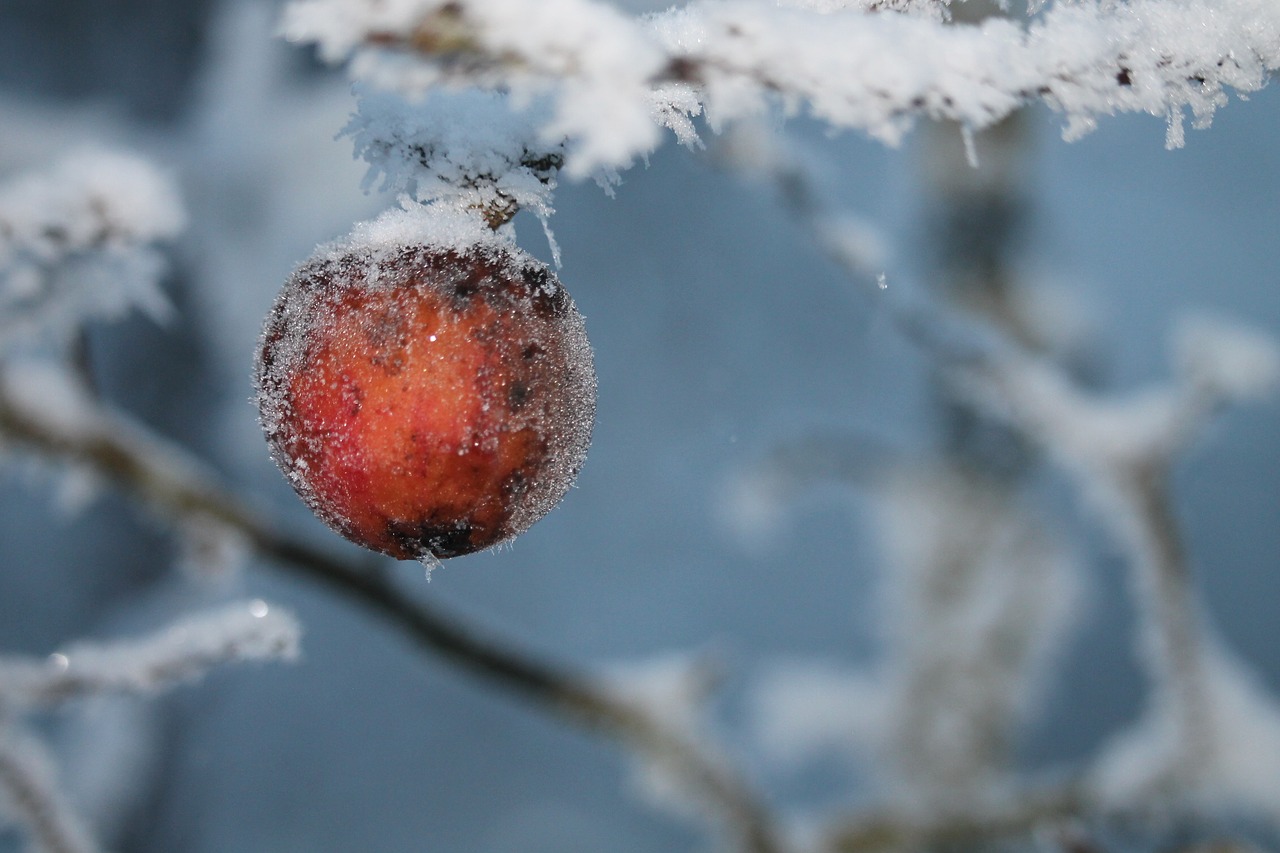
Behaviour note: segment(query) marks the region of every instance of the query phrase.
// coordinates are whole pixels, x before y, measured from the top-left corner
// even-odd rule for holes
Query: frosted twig
[[[130,492],[155,511],[179,521],[194,515],[237,531],[248,546],[277,565],[367,608],[409,637],[422,648],[471,673],[524,696],[544,710],[582,726],[612,736],[662,766],[700,794],[724,832],[748,853],[780,853],[786,848],[767,808],[731,769],[641,707],[622,699],[587,675],[537,658],[482,633],[438,607],[402,592],[388,575],[332,556],[286,534],[271,516],[219,485],[215,476],[184,450],[168,442],[121,413],[112,412],[89,399],[74,397],[74,386],[53,376],[17,377],[0,373],[0,437],[42,456],[85,467]]]
[[[134,304],[156,317],[165,318],[170,307],[156,285],[165,266],[149,244],[175,236],[183,228],[185,215],[172,182],[143,159],[121,154],[85,151],[68,157],[47,172],[27,174],[0,186],[0,339],[52,330],[60,332],[73,329],[87,316],[115,316]]]
[[[1169,769],[1166,784],[1184,783],[1206,759],[1204,752],[1211,747],[1203,656],[1207,648],[1181,533],[1171,508],[1168,483],[1174,459],[1204,427],[1214,406],[1195,388],[1155,392],[1118,402],[1090,399],[1072,387],[1054,368],[1008,349],[999,358],[965,372],[964,381],[992,411],[1004,417],[1041,445],[1077,478],[1083,492],[1100,508],[1100,516],[1131,558],[1145,625],[1143,657],[1155,692],[1154,700],[1169,710],[1179,750],[1178,761]]]
[[[895,803],[927,823],[947,815],[980,812],[1006,795],[1010,780],[1009,759],[1015,724],[1029,709],[1051,648],[1068,624],[1075,595],[1071,560],[1040,519],[1022,509],[1007,483],[955,462],[914,465],[886,458],[882,471],[861,471],[866,486],[879,486],[880,529],[891,565],[882,583],[888,611],[887,659],[878,678],[887,710],[865,747],[883,759],[875,768],[890,777]],[[964,360],[985,358],[990,344],[932,301],[912,293],[902,282],[871,289],[880,253],[867,250],[880,242],[861,230],[832,227],[849,221],[823,200],[811,168],[768,130],[740,126],[726,136],[725,159],[747,175],[765,178],[776,190],[785,208],[809,229],[818,248],[845,271],[852,281],[870,290],[894,317],[936,350]],[[775,492],[811,479],[812,460],[792,454],[776,457],[775,469],[766,483]],[[831,477],[848,470],[852,446],[837,454],[829,450],[816,457]]]
[[[370,163],[364,186],[368,188],[381,178],[379,189],[405,192],[420,203],[443,201],[484,212],[493,228],[508,220],[518,208],[529,210],[545,221],[553,211],[550,203],[557,173],[564,161],[563,143],[546,144],[539,139],[536,119],[547,111],[530,107],[520,110],[507,99],[490,92],[471,90],[462,92],[436,92],[422,102],[410,103],[390,92],[362,92],[357,111],[343,132],[352,138],[357,156]]]
[[[26,832],[36,853],[96,853],[100,850],[79,817],[65,800],[57,787],[52,763],[39,742],[18,729],[16,725],[0,720],[0,809],[12,816]]]
[[[47,706],[74,698],[106,692],[152,693],[169,685],[197,678],[211,668],[225,662],[292,658],[297,655],[300,629],[293,615],[258,600],[225,606],[214,611],[186,617],[149,636],[133,640],[77,644],[49,656],[44,662],[0,658],[0,705],[8,709],[24,706]]]
[[[330,62],[355,56],[354,75],[409,92],[450,81],[555,93],[556,109],[543,132],[570,139],[569,173],[580,177],[601,168],[622,168],[657,144],[658,116],[705,112],[713,126],[761,113],[772,95],[836,127],[858,129],[894,145],[918,116],[951,119],[975,131],[989,127],[1030,102],[1041,101],[1066,115],[1068,139],[1089,132],[1100,116],[1139,111],[1170,119],[1167,145],[1181,145],[1182,112],[1190,108],[1196,127],[1206,127],[1231,88],[1243,93],[1258,90],[1280,65],[1280,8],[1268,0],[1136,0],[1126,3],[1086,2],[1056,5],[1025,27],[1005,19],[952,27],[929,17],[787,7],[750,0],[707,0],[635,21],[591,0],[405,0],[393,4],[365,0],[294,0],[286,10],[284,33],[294,41],[315,43]]]

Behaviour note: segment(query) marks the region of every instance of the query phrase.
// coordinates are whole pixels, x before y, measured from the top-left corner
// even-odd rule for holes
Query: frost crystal
[[[358,112],[344,131],[355,141],[356,153],[370,164],[366,187],[381,178],[381,188],[407,193],[418,202],[448,201],[452,206],[500,212],[515,204],[544,218],[553,213],[550,202],[556,172],[563,161],[563,145],[541,143],[537,126],[547,118],[546,110],[537,105],[518,111],[510,99],[494,93],[473,89],[462,91],[435,91],[417,104],[391,92],[363,91]]]
[[[1126,808],[1162,792],[1172,793],[1199,808],[1280,820],[1280,808],[1274,794],[1280,786],[1280,709],[1253,675],[1219,646],[1211,646],[1205,657],[1206,682],[1203,697],[1207,704],[1203,725],[1204,749],[1189,757],[1176,720],[1178,709],[1166,701],[1155,701],[1137,727],[1116,739],[1099,759],[1090,778],[1091,792],[1109,807]]]

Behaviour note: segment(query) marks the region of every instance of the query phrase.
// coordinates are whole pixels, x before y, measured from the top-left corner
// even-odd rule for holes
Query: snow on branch
[[[1129,111],[1176,116],[1187,106],[1202,126],[1225,101],[1224,89],[1257,90],[1280,64],[1280,10],[1266,0],[1140,0],[1130,3],[1088,3],[1059,5],[1025,28],[1007,19],[990,19],[979,25],[948,26],[924,18],[889,15],[817,15],[750,2],[702,2],[653,21],[668,51],[696,68],[695,81],[705,89],[705,105],[710,119],[731,119],[760,108],[764,93],[776,90],[791,107],[806,105],[810,112],[834,126],[860,129],[888,143],[897,143],[916,115],[952,119],[975,129],[987,127],[1032,100],[1041,99],[1068,117],[1067,137],[1077,137],[1092,128],[1097,116]],[[1170,143],[1181,144],[1181,137],[1171,131]]]
[[[0,185],[0,342],[46,333],[72,331],[87,317],[116,317],[135,305],[158,319],[168,315],[169,305],[157,285],[164,270],[163,260],[150,244],[173,237],[184,227],[185,214],[172,181],[144,160],[130,155],[100,151],[83,151],[69,156],[46,172],[23,175]]]
[[[294,41],[317,43],[323,58],[335,62],[354,55],[354,75],[413,94],[447,81],[513,86],[526,96],[557,82],[559,91],[554,112],[542,129],[548,139],[568,137],[574,140],[574,175],[583,176],[601,166],[628,165],[636,153],[655,147],[660,134],[654,120],[650,80],[659,75],[664,61],[663,51],[630,20],[610,6],[585,0],[489,0],[485,2],[442,2],[438,0],[300,0],[287,7],[283,33]]]
[[[1269,0],[1141,0],[1057,5],[1024,26],[1009,19],[990,19],[978,25],[947,25],[939,15],[894,13],[901,4],[810,2],[779,5],[752,0],[708,0],[636,20],[592,0],[294,0],[286,10],[283,32],[290,40],[318,45],[322,56],[333,63],[351,58],[354,76],[414,95],[446,82],[510,89],[526,101],[534,93],[551,93],[555,107],[540,127],[544,140],[569,139],[567,170],[576,177],[626,166],[659,143],[659,125],[673,128],[687,142],[693,133],[689,118],[705,111],[713,127],[762,112],[776,96],[791,111],[804,110],[835,127],[860,130],[895,145],[919,116],[957,121],[973,129],[988,127],[1028,103],[1041,100],[1067,117],[1065,136],[1073,139],[1093,129],[1099,116],[1141,111],[1169,118],[1168,146],[1183,144],[1182,115],[1189,108],[1197,127],[1206,127],[1231,90],[1256,91],[1280,65],[1280,6]]]
[[[106,692],[150,693],[178,682],[193,680],[217,665],[229,662],[292,659],[297,656],[300,628],[292,614],[257,600],[229,605],[210,612],[186,617],[149,636],[138,639],[99,643],[78,643],[48,657],[44,662],[0,658],[0,706],[48,706],[76,697]]]
[[[1141,613],[1141,659],[1151,683],[1151,697],[1142,737],[1119,744],[1122,754],[1160,758],[1148,763],[1140,784],[1132,781],[1133,761],[1104,754],[1097,792],[1180,797],[1204,789],[1210,777],[1214,788],[1239,793],[1237,806],[1258,810],[1256,791],[1280,778],[1280,733],[1280,709],[1254,692],[1237,687],[1240,679],[1226,677],[1193,589],[1191,563],[1173,505],[1170,483],[1174,462],[1204,430],[1213,414],[1227,403],[1261,396],[1280,380],[1280,348],[1260,334],[1216,321],[1197,320],[1184,325],[1174,344],[1181,375],[1168,385],[1122,399],[1095,398],[1076,388],[1053,367],[1010,348],[959,370],[959,383],[992,413],[1004,418],[1040,444],[1072,474],[1128,557]],[[1240,759],[1249,753],[1229,731],[1239,722],[1232,708],[1243,703],[1259,711],[1259,719],[1268,719],[1267,749],[1255,751],[1251,762]]]
[[[537,122],[548,115],[542,103],[519,111],[508,100],[491,92],[471,89],[458,92],[434,92],[420,103],[410,104],[394,92],[363,91],[358,110],[343,132],[353,138],[356,154],[370,164],[364,188],[368,189],[381,178],[379,189],[403,192],[419,203],[442,201],[481,212],[495,228],[521,208],[529,210],[544,220],[553,212],[550,202],[556,175],[564,160],[563,144],[540,141]]]

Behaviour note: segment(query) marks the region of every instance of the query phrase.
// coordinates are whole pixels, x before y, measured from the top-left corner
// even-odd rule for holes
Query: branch
[[[445,83],[551,94],[557,109],[542,127],[544,138],[569,137],[569,173],[580,178],[602,169],[623,168],[658,144],[658,124],[672,127],[703,111],[713,126],[760,114],[775,95],[792,111],[804,110],[835,127],[860,130],[891,145],[899,142],[917,117],[954,120],[977,131],[1031,103],[1041,101],[1067,116],[1066,137],[1076,138],[1092,130],[1100,116],[1133,111],[1169,117],[1168,146],[1182,145],[1182,112],[1189,107],[1197,127],[1207,126],[1229,91],[1255,92],[1280,65],[1280,7],[1269,0],[1139,0],[1126,3],[1085,2],[1057,5],[1024,27],[1005,19],[952,27],[935,18],[847,9],[827,13],[745,0],[707,0],[635,21],[593,0],[421,0],[393,5],[366,0],[296,0],[287,7],[283,30],[292,41],[315,44],[331,63],[351,59],[355,77],[414,94]]]
[[[12,724],[0,722],[0,805],[14,817],[28,834],[39,853],[99,853],[100,849],[93,840],[79,817],[64,800],[55,783],[52,764],[41,745],[34,739],[17,730]]]
[[[47,374],[25,375],[12,371],[0,375],[0,435],[42,456],[83,467],[123,488],[159,513],[179,521],[192,518],[210,520],[234,530],[253,550],[295,575],[358,603],[396,628],[422,648],[479,677],[523,696],[544,710],[576,724],[616,738],[685,781],[733,837],[750,853],[782,853],[784,844],[765,807],[733,772],[690,740],[581,673],[534,658],[476,630],[438,607],[402,593],[385,572],[366,570],[284,534],[270,516],[221,486],[214,475],[183,449],[164,440],[123,414],[109,411],[70,389],[64,378]]]
[[[297,656],[300,629],[293,615],[269,607],[264,601],[233,604],[208,613],[186,617],[145,638],[104,643],[79,643],[51,656],[44,662],[0,658],[0,704],[7,708],[18,706],[48,706],[73,698],[110,691],[151,692],[174,683],[194,679],[213,667],[229,661],[291,659]]]

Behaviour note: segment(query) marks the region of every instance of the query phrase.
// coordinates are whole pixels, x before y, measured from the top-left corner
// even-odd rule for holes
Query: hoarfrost
[[[1100,116],[1133,111],[1171,118],[1169,144],[1180,144],[1181,113],[1189,109],[1195,128],[1205,127],[1227,99],[1226,90],[1255,91],[1280,64],[1280,9],[1268,0],[1142,0],[1122,4],[1095,2],[1056,5],[1025,25],[995,18],[976,25],[945,26],[933,3],[794,3],[783,6],[747,0],[707,0],[635,21],[589,0],[561,0],[531,4],[513,0],[442,2],[435,0],[296,0],[287,9],[283,31],[295,41],[315,42],[330,62],[356,55],[354,75],[412,94],[447,81],[511,87],[519,98],[549,92],[555,107],[540,127],[544,140],[568,139],[567,171],[576,178],[627,165],[659,143],[657,119],[687,142],[693,139],[687,117],[704,113],[713,129],[762,112],[777,98],[791,112],[804,109],[834,127],[858,129],[891,145],[899,142],[917,116],[952,119],[977,132],[1033,100],[1042,100],[1066,117],[1064,135],[1072,139],[1092,130]],[[671,97],[666,105],[654,100],[659,91]],[[895,8],[923,14],[893,14]]]
[[[992,484],[941,465],[904,470],[886,481],[879,507],[880,528],[889,565],[885,578],[887,710],[883,757],[904,804],[948,812],[982,804],[1000,793],[1010,754],[1012,738],[1034,708],[1062,636],[1075,619],[1080,588],[1073,560],[1045,524]]]
[[[707,705],[720,680],[720,668],[713,656],[684,652],[675,652],[642,660],[614,664],[603,679],[605,688],[628,704],[641,709],[659,724],[680,738],[699,745],[707,759],[718,761],[720,756],[707,713]],[[698,817],[702,804],[697,792],[680,773],[658,758],[637,755],[635,782],[639,793],[649,802],[674,814],[686,817]]]
[[[567,168],[574,177],[587,177],[603,166],[628,166],[636,154],[655,146],[659,132],[652,119],[649,79],[661,69],[662,53],[646,39],[638,37],[633,23],[610,6],[585,0],[543,0],[535,5],[519,0],[493,0],[483,3],[446,3],[439,0],[399,0],[387,4],[368,0],[300,0],[287,7],[282,30],[291,40],[317,42],[325,59],[336,62],[354,54],[353,70],[358,77],[417,96],[428,86],[469,77],[489,84],[506,83],[519,98],[530,98],[539,92],[554,91],[554,108],[541,130],[545,140],[571,139],[571,157]],[[403,51],[442,51],[446,58],[438,68],[407,61]]]
[[[1237,323],[1204,316],[1186,317],[1178,324],[1173,341],[1175,363],[1184,382],[1195,390],[1226,401],[1245,401],[1271,394],[1280,382],[1280,348],[1273,337],[1246,328]]]
[[[480,210],[515,204],[545,219],[553,212],[550,202],[557,169],[564,159],[562,144],[545,145],[539,138],[538,125],[547,121],[545,104],[538,102],[519,110],[507,96],[476,89],[432,92],[418,103],[410,103],[396,93],[360,90],[359,108],[344,132],[353,138],[357,154],[370,164],[366,188],[381,178],[379,189],[404,192],[420,203],[444,200],[457,207]]]
[[[338,260],[352,253],[388,254],[410,247],[421,247],[447,252],[479,251],[491,253],[514,247],[510,228],[491,229],[478,211],[447,204],[422,205],[402,197],[400,206],[387,210],[374,219],[356,224],[349,237],[319,247],[311,259]]]
[[[0,342],[29,339],[46,333],[67,334],[89,318],[116,318],[135,306],[159,320],[167,317],[171,308],[157,285],[166,265],[150,244],[177,236],[186,218],[171,181],[147,162],[133,156],[100,151],[84,151],[70,155],[47,172],[19,177],[0,187],[0,325]]]

